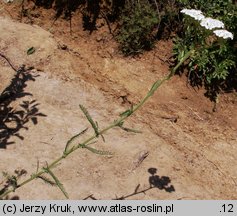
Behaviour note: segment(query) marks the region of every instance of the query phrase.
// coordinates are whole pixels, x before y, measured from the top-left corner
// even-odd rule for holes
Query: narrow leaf
[[[81,135],[85,133],[88,129],[87,127],[86,129],[85,129],[79,133],[74,136],[69,140],[68,141],[65,148],[64,153],[66,153],[71,143],[77,138]]]
[[[114,154],[108,151],[97,150],[97,149],[90,147],[86,145],[84,145],[83,148],[85,148],[93,153],[101,155],[112,155]]]
[[[103,135],[101,133],[101,136],[104,143],[105,141],[105,139]]]
[[[129,117],[127,116],[131,115],[131,110],[129,109],[120,114],[120,117]]]
[[[153,85],[150,90],[148,94],[153,95],[154,93],[157,89],[162,83],[162,81],[161,80],[157,80]]]
[[[97,141],[95,141],[88,143],[87,146],[90,145],[97,143]],[[79,146],[84,146],[82,147],[83,149],[85,145],[83,145],[79,144]]]
[[[134,129],[128,128],[121,126],[120,127],[120,128],[127,132],[139,133],[143,133],[141,131]]]
[[[46,183],[52,186],[56,186],[56,183],[45,176],[38,176],[37,178],[41,179],[42,180]]]
[[[99,133],[98,128],[96,124],[93,120],[92,118],[85,107],[81,105],[80,106],[79,104],[80,108],[90,123],[94,130],[97,137],[99,136]]]
[[[59,188],[67,199],[69,199],[69,197],[66,191],[67,190],[65,190],[63,185],[53,173],[48,167],[46,168],[44,168],[46,172],[50,175],[52,175],[50,176],[54,179],[55,183]]]

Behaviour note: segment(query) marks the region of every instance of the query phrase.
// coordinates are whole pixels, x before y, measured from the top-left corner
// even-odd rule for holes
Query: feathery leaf
[[[56,183],[45,176],[41,175],[41,176],[36,177],[42,180],[46,183],[52,186],[56,186]]]
[[[50,167],[44,168],[45,171],[50,175],[52,175],[50,176],[54,179],[55,183],[59,188],[67,199],[69,199],[69,197],[63,185],[59,180],[49,168]]]
[[[97,149],[87,146],[89,145],[84,145],[80,144],[81,149],[82,148],[85,148],[93,153],[101,155],[112,155],[114,154],[108,151],[97,150]]]
[[[71,138],[67,143],[65,148],[64,153],[66,153],[71,143],[77,138],[81,135],[85,133],[88,129],[87,127],[86,129],[85,129]]]
[[[97,137],[99,136],[98,126],[98,122],[97,125],[93,120],[86,108],[82,105],[78,105],[80,106],[80,108],[86,117],[87,119],[90,123],[94,130]]]
[[[140,133],[141,133],[143,132],[136,129],[127,128],[122,126],[120,126],[120,128],[127,132]]]
[[[96,154],[103,155],[112,155],[114,154],[108,151],[97,150],[97,149],[87,146],[85,146],[85,148],[92,152]]]

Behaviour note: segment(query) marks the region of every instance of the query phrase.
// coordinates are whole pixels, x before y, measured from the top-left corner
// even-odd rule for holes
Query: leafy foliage
[[[48,8],[54,8],[56,12],[55,19],[55,20],[61,16],[71,21],[73,12],[77,10],[79,10],[80,11],[82,15],[83,25],[84,30],[88,30],[91,32],[95,30],[96,30],[96,25],[97,19],[101,18],[105,19],[108,25],[109,25],[109,22],[113,22],[114,21],[118,18],[119,14],[125,3],[125,0],[118,0],[120,1],[114,0],[35,0],[35,5],[38,6]],[[109,26],[109,30],[111,31],[110,26]]]
[[[47,173],[51,176],[55,183],[67,199],[69,198],[68,194],[65,189],[63,185],[51,170],[48,166],[46,168],[42,168],[46,171],[44,172]],[[54,186],[53,181],[52,182],[50,181],[46,181],[49,179],[43,178],[41,179],[45,180],[45,182],[49,183],[49,184]]]
[[[180,32],[182,28],[182,24],[180,14],[180,10],[182,7],[180,2],[176,0],[159,0],[156,4],[156,0],[154,0],[153,3],[156,7],[159,19],[158,31],[157,35],[158,39],[168,39],[176,32]]]
[[[234,35],[234,40],[226,40],[219,38],[212,34],[212,32],[200,26],[198,22],[191,18],[185,16],[183,20],[183,30],[179,33],[179,37],[176,38],[174,42],[174,55],[177,63],[190,49],[195,49],[195,54],[190,57],[189,62],[186,66],[188,70],[188,78],[192,85],[205,85],[208,93],[210,97],[215,96],[221,88],[225,89],[234,87],[234,80],[237,80],[237,70],[236,66],[237,58],[237,43],[236,38]],[[230,1],[225,0],[211,1],[198,1],[182,1],[184,6],[191,8],[200,9],[202,10],[204,15],[221,20],[225,24],[225,28],[230,31],[235,35],[237,35],[237,29],[236,23],[237,15],[237,6]]]
[[[187,7],[201,10],[207,16],[208,16],[221,20],[226,24],[227,30],[234,32],[237,28],[236,24],[237,20],[237,12],[236,3],[233,2],[235,1],[229,0],[211,0],[207,1],[203,0],[196,0],[192,1],[184,0],[179,0],[182,4],[183,7]]]
[[[144,50],[148,50],[148,49],[152,48],[155,39],[154,28],[158,23],[158,17],[156,12],[149,3],[148,5],[145,1],[128,1],[125,6],[125,7],[121,16],[121,27],[117,36],[117,39],[120,44],[120,48],[125,55],[128,55],[140,53]]]
[[[86,132],[88,128],[85,129],[79,133],[70,138],[67,143],[64,151],[64,154],[68,154],[68,150],[71,148],[69,148],[71,143],[78,138],[78,137]],[[73,145],[72,149],[74,147]]]

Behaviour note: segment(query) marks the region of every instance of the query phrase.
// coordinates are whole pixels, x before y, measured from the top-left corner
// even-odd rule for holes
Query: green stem
[[[70,149],[65,153],[61,156],[59,157],[50,164],[48,165],[46,170],[43,166],[41,170],[31,175],[31,177],[27,179],[18,185],[17,184],[17,188],[7,189],[1,196],[0,194],[0,199],[1,199],[10,193],[15,191],[15,190],[32,181],[37,178],[43,174],[45,174],[47,169],[51,169],[55,167],[59,162],[68,157],[68,156],[79,148],[83,148],[81,147],[89,144],[90,142],[98,137],[98,135],[102,135],[109,130],[115,127],[117,127],[126,119],[140,108],[154,93],[164,82],[168,80],[174,75],[177,70],[194,52],[194,50],[190,50],[183,58],[173,69],[170,73],[161,80],[157,80],[153,85],[152,87],[145,97],[136,105],[132,108],[130,113],[128,114],[130,115],[125,115],[116,120],[111,124],[107,127],[103,129],[96,134],[92,136],[83,142],[78,144]]]
[[[168,76],[168,80],[169,79],[174,75],[177,70],[189,57],[195,53],[195,49],[193,49],[191,50],[184,55],[184,56],[178,64],[176,65]]]

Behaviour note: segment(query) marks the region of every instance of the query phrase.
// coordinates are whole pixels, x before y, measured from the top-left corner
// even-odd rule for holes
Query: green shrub
[[[158,17],[156,12],[151,5],[144,1],[128,1],[126,4],[121,16],[121,27],[118,32],[117,39],[120,44],[120,48],[125,55],[129,55],[134,54],[141,53],[142,51],[151,49],[154,43],[155,37],[155,32],[154,31],[155,27],[158,23]]]
[[[182,28],[182,24],[180,16],[180,8],[182,8],[180,3],[176,0],[162,0],[156,1],[158,0],[153,0],[155,6],[156,6],[159,16],[159,22],[158,35],[157,33],[158,39],[169,39],[173,34],[174,33],[179,32]]]
[[[192,85],[205,85],[208,91],[211,89],[218,91],[222,88],[233,88],[235,84],[232,80],[237,80],[237,72],[236,68],[237,56],[237,42],[236,38],[237,30],[236,22],[237,16],[237,6],[230,1],[225,0],[211,1],[200,0],[202,1],[193,0],[195,1],[183,1],[183,4],[188,8],[197,9],[201,10],[206,17],[211,17],[222,21],[225,25],[225,29],[231,32],[234,36],[233,40],[230,39],[226,40],[216,37],[213,31],[208,30],[201,26],[200,23],[192,18],[184,16],[183,23],[183,30],[179,33],[179,37],[176,38],[174,42],[174,55],[178,63],[188,51],[195,48],[195,53],[189,58],[189,62],[185,65],[188,70],[188,78]]]
[[[181,4],[182,2],[182,7],[190,8],[195,9],[201,10],[207,16],[212,17],[216,19],[218,19],[224,22],[227,30],[231,31],[232,33],[236,33],[237,27],[236,22],[237,24],[237,4],[233,2],[235,1],[229,0],[208,0],[210,1],[202,0],[195,0],[191,1],[185,0],[178,0]]]

